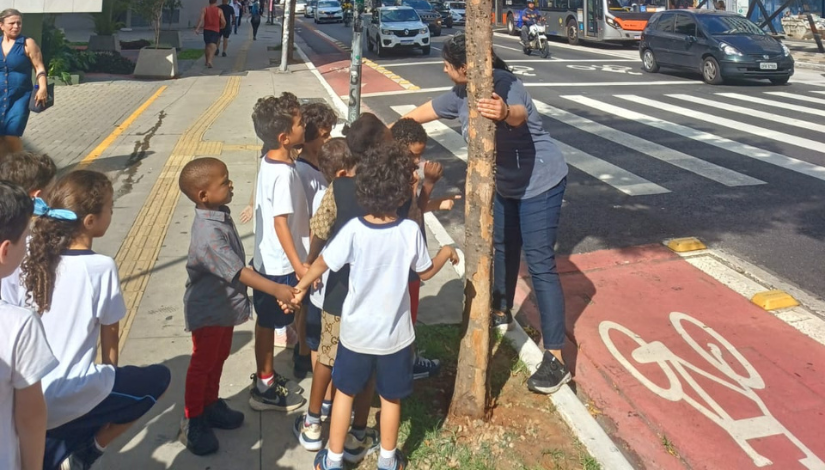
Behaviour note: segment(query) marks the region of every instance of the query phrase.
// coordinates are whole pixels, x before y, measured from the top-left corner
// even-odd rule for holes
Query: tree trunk
[[[488,389],[488,367],[490,352],[490,331],[493,231],[493,212],[492,207],[495,188],[495,126],[493,122],[481,116],[477,109],[478,99],[491,97],[493,92],[492,59],[492,26],[490,20],[493,0],[466,0],[467,14],[466,37],[469,110],[468,145],[468,165],[465,194],[465,269],[466,275],[464,317],[465,328],[459,355],[455,388],[450,410],[451,416],[484,419],[487,415]]]
[[[289,25],[290,33],[287,52],[288,61],[292,62],[294,51],[295,25],[296,0],[290,0],[291,10],[292,14],[289,18]]]

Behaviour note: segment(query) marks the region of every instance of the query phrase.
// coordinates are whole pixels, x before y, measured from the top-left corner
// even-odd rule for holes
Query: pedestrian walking
[[[203,32],[205,45],[205,65],[209,68],[213,67],[212,61],[217,52],[218,45],[221,35],[221,31],[227,26],[227,20],[222,11],[217,5],[217,0],[209,0],[209,5],[203,8],[197,25],[195,29],[196,34]]]
[[[238,33],[238,29],[240,25],[243,14],[243,6],[239,0],[233,0],[232,5],[234,12],[234,18],[233,22],[234,30],[234,34],[237,35]]]
[[[492,97],[479,100],[478,113],[496,123],[496,192],[494,200],[494,279],[492,304],[493,326],[509,329],[513,321],[511,312],[523,249],[538,303],[545,354],[539,369],[527,382],[531,390],[542,393],[553,393],[572,378],[562,359],[561,350],[565,337],[564,299],[555,259],[555,244],[568,168],[561,151],[543,127],[542,119],[523,84],[510,70],[506,63],[493,53],[494,92]],[[443,47],[444,71],[456,85],[450,90],[403,116],[424,123],[440,119],[459,119],[464,137],[468,138],[469,117],[465,36],[459,33],[446,41]]]
[[[235,25],[235,8],[229,4],[230,0],[222,0],[222,3],[219,7],[223,14],[226,21],[221,31],[221,35],[223,38],[222,57],[227,57],[227,52],[229,38],[233,30],[233,26]]]
[[[40,106],[46,105],[48,98],[46,68],[43,62],[41,51],[34,39],[22,36],[22,15],[17,9],[6,9],[0,13],[0,28],[3,34],[2,43],[2,57],[0,57],[0,73],[2,73],[5,85],[2,89],[2,100],[0,122],[0,155],[23,151],[22,138],[29,117],[31,96],[34,92],[36,103]],[[36,86],[33,86],[31,79],[33,68],[36,72]]]
[[[250,13],[251,17],[250,22],[252,27],[253,35],[253,40],[256,40],[257,34],[261,21],[262,12],[260,3],[258,1],[254,1],[250,7]]]

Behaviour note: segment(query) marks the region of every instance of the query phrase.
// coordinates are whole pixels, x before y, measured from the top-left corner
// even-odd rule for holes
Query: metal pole
[[[285,11],[284,18],[282,22],[282,42],[281,61],[279,69],[282,72],[288,72],[288,50],[290,42],[289,39],[291,32],[289,19],[293,13],[292,8],[293,1],[288,0],[284,0],[284,7]]]
[[[364,4],[363,0],[357,0],[354,5],[355,12],[353,22],[350,75],[350,85],[348,103],[348,122],[353,123],[360,115],[361,93],[362,48],[362,34],[363,28],[362,15],[364,11]]]

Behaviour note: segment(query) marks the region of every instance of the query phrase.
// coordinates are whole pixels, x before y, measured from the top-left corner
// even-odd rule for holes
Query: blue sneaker
[[[405,456],[400,450],[396,450],[396,457],[395,466],[391,467],[380,467],[380,460],[379,458],[379,463],[378,470],[408,470],[408,462]]]
[[[367,456],[375,452],[379,448],[380,444],[379,434],[374,428],[366,428],[363,440],[359,440],[351,430],[347,435],[344,447],[344,460],[349,463],[358,463]]]
[[[327,466],[327,459],[328,449],[319,451],[315,458],[313,466],[313,470],[343,470],[343,461],[341,466],[335,466],[333,467]]]

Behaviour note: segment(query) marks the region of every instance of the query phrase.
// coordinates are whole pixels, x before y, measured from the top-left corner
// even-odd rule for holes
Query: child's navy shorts
[[[274,329],[285,327],[293,323],[294,315],[285,313],[278,303],[276,298],[266,293],[253,289],[253,302],[257,317],[257,325],[264,328]],[[274,282],[291,286],[297,285],[298,281],[294,272],[283,276],[275,276],[258,273]]]
[[[307,304],[306,325],[305,333],[307,346],[313,351],[317,352],[320,346],[322,323],[321,319],[322,315],[322,310],[310,302]]]
[[[407,398],[413,392],[413,356],[412,345],[390,355],[373,355],[354,352],[346,348],[343,344],[339,343],[332,373],[333,385],[347,395],[354,396],[363,390],[375,373],[376,379],[376,390],[382,398],[392,400]]]

